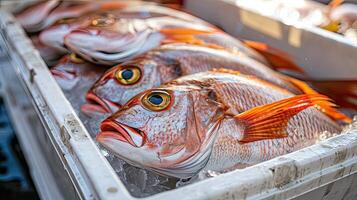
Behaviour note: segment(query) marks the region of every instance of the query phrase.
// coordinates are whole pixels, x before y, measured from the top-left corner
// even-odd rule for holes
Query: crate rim
[[[43,108],[40,112],[47,112],[53,115],[54,124],[60,131],[59,135],[54,136],[56,142],[62,148],[65,162],[69,160],[78,166],[67,166],[69,170],[73,170],[71,175],[74,182],[80,180],[88,186],[81,191],[91,193],[85,197],[105,199],[155,199],[168,198],[173,196],[185,199],[196,199],[217,198],[222,195],[230,195],[238,198],[242,197],[251,198],[261,198],[268,195],[288,195],[285,197],[293,197],[291,184],[303,185],[309,183],[308,176],[314,181],[318,180],[325,184],[336,179],[327,178],[334,172],[334,168],[342,167],[343,171],[340,177],[356,174],[357,170],[357,130],[351,133],[334,137],[320,143],[280,157],[240,170],[230,172],[183,187],[167,191],[143,198],[136,198],[131,195],[115,173],[113,169],[97,147],[70,104],[57,84],[39,54],[25,34],[23,30],[11,14],[5,11],[0,11],[0,24],[1,30],[11,42],[15,51],[12,56],[22,57],[22,66],[26,72],[20,71],[19,73],[33,96],[43,98],[45,105],[40,105],[41,101],[36,102],[37,106]],[[306,174],[301,174],[301,177],[290,177],[289,172],[303,163],[311,167],[321,164],[321,168]],[[342,153],[346,154],[344,158],[333,164],[324,166],[324,162],[330,162],[330,159],[335,159],[334,154]],[[319,174],[326,175],[326,180],[318,179]],[[242,187],[251,184],[256,185],[250,188]],[[311,156],[306,158],[305,152],[310,152]],[[320,185],[313,182],[315,189]],[[301,173],[295,170],[296,174]],[[205,191],[204,188],[211,188]],[[245,180],[241,182],[236,180]]]

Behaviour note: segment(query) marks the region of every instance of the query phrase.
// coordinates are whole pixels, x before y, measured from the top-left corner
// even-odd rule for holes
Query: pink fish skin
[[[215,68],[223,67],[229,69],[237,70],[244,74],[253,75],[286,89],[296,94],[300,94],[303,92],[287,80],[281,75],[259,62],[252,59],[244,54],[235,54],[221,49],[217,49],[201,46],[178,43],[179,44],[170,44],[161,46],[146,53],[130,61],[115,66],[106,72],[93,86],[87,94],[90,106],[86,104],[81,111],[90,112],[87,108],[93,108],[104,109],[111,113],[115,112],[131,98],[137,94],[146,90],[160,85],[182,76],[205,71]],[[138,80],[129,84],[121,82],[115,74],[125,72],[133,72],[134,69],[138,70],[138,74],[133,74],[133,76],[139,76]],[[94,100],[92,97],[96,97]]]
[[[34,5],[30,6],[21,12],[16,15],[17,19],[27,32],[38,32],[52,25],[61,20],[65,20],[77,18],[88,13],[100,10],[116,9],[125,6],[126,3],[119,1],[75,1],[53,0],[49,0],[47,1],[41,1]]]
[[[158,15],[161,13],[140,12],[136,10],[125,12],[126,11],[120,12],[127,6],[131,8],[136,7],[140,8],[143,3],[135,2],[125,3],[120,1],[114,6],[109,6],[111,2],[107,2],[107,4],[102,5],[101,9],[97,9],[97,11],[86,14],[85,15],[81,14],[80,17],[76,18],[62,19],[57,23],[41,32],[39,37],[42,43],[59,50],[60,51],[65,52],[68,50],[64,43],[64,37],[72,31],[77,29],[81,30],[86,27],[91,27],[93,21],[100,21],[108,23],[110,21],[115,20],[137,18],[146,18]],[[100,26],[103,30],[106,27]],[[152,4],[145,3],[146,4],[150,5]]]
[[[102,122],[101,131],[97,136],[97,140],[106,148],[119,157],[136,166],[152,170],[165,175],[180,178],[188,178],[193,176],[203,169],[219,171],[221,172],[255,164],[305,147],[316,143],[319,137],[325,130],[333,133],[341,131],[341,127],[335,122],[314,107],[315,103],[321,105],[329,104],[327,97],[317,94],[296,96],[288,91],[252,76],[237,74],[217,72],[202,72],[177,79],[167,84],[146,91],[135,96],[117,112]]]
[[[80,88],[86,87],[89,88],[104,72],[107,68],[104,66],[95,65],[91,63],[85,61],[77,57],[73,54],[69,54],[62,57],[58,63],[53,67],[50,70],[52,74],[63,90],[69,91],[79,87]]]
[[[88,60],[92,62],[110,65],[120,63],[165,43],[178,42],[214,45],[226,48],[232,51],[242,52],[264,63],[268,63],[262,56],[239,41],[224,33],[212,25],[188,14],[172,9],[159,6],[149,5],[147,6],[127,7],[116,13],[111,13],[113,17],[102,18],[100,25],[94,20],[89,26],[78,28],[65,36],[65,44],[67,48]],[[125,13],[130,14],[130,13],[137,14],[130,18],[123,16]]]

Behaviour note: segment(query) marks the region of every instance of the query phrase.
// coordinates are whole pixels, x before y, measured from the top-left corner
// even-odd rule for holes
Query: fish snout
[[[87,103],[81,106],[81,111],[87,114],[96,113],[102,113],[102,114],[106,113],[111,114],[115,112],[122,107],[121,106],[121,105],[102,98],[98,96],[94,93],[91,91],[89,91],[86,95],[86,97]]]
[[[146,137],[144,133],[138,129],[129,126],[118,122],[111,119],[107,119],[102,122],[100,129],[101,127],[101,131],[96,137],[96,138],[99,142],[104,143],[104,140],[109,138],[112,139],[118,140],[122,142],[128,143],[133,146],[138,148],[143,146],[144,145],[146,141]]]

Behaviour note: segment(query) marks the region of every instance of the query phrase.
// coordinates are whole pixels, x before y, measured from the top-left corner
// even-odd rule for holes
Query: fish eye
[[[97,27],[102,27],[111,25],[115,23],[115,17],[113,15],[107,14],[105,15],[99,15],[95,17],[94,18],[91,22],[91,25]]]
[[[77,54],[71,53],[70,55],[70,59],[72,62],[80,64],[86,62],[84,60],[77,56]]]
[[[116,71],[115,76],[119,83],[120,83],[124,85],[131,85],[136,83],[140,80],[141,76],[141,72],[139,68],[135,66],[128,66],[130,67],[121,68],[120,70]]]
[[[165,109],[170,105],[171,101],[171,97],[169,93],[165,91],[157,90],[153,90],[155,91],[151,91],[145,95],[142,99],[142,104],[148,109],[154,111],[161,111]]]

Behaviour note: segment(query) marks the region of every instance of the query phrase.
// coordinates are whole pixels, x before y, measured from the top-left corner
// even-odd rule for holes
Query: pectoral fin
[[[297,66],[287,53],[272,47],[264,43],[253,41],[252,41],[247,40],[243,41],[246,45],[262,54],[268,61],[274,69],[278,70],[281,69],[285,69],[304,74],[304,70],[301,67]]]
[[[251,109],[236,116],[235,117],[237,121],[245,126],[243,137],[239,142],[244,143],[254,142],[259,140],[272,139],[283,138],[288,136],[287,130],[287,126],[291,118],[303,110],[309,107],[324,104],[328,104],[332,106],[329,98],[323,95],[317,94],[305,94],[295,96]]]
[[[220,30],[202,30],[186,28],[165,28],[160,30],[161,34],[165,35],[165,40],[161,42],[165,44],[170,43],[174,43],[181,42],[183,43],[196,45],[203,46],[211,48],[220,49],[224,49],[223,47],[215,44],[209,43],[197,38],[196,36],[198,35],[209,34],[213,34],[218,32]]]

